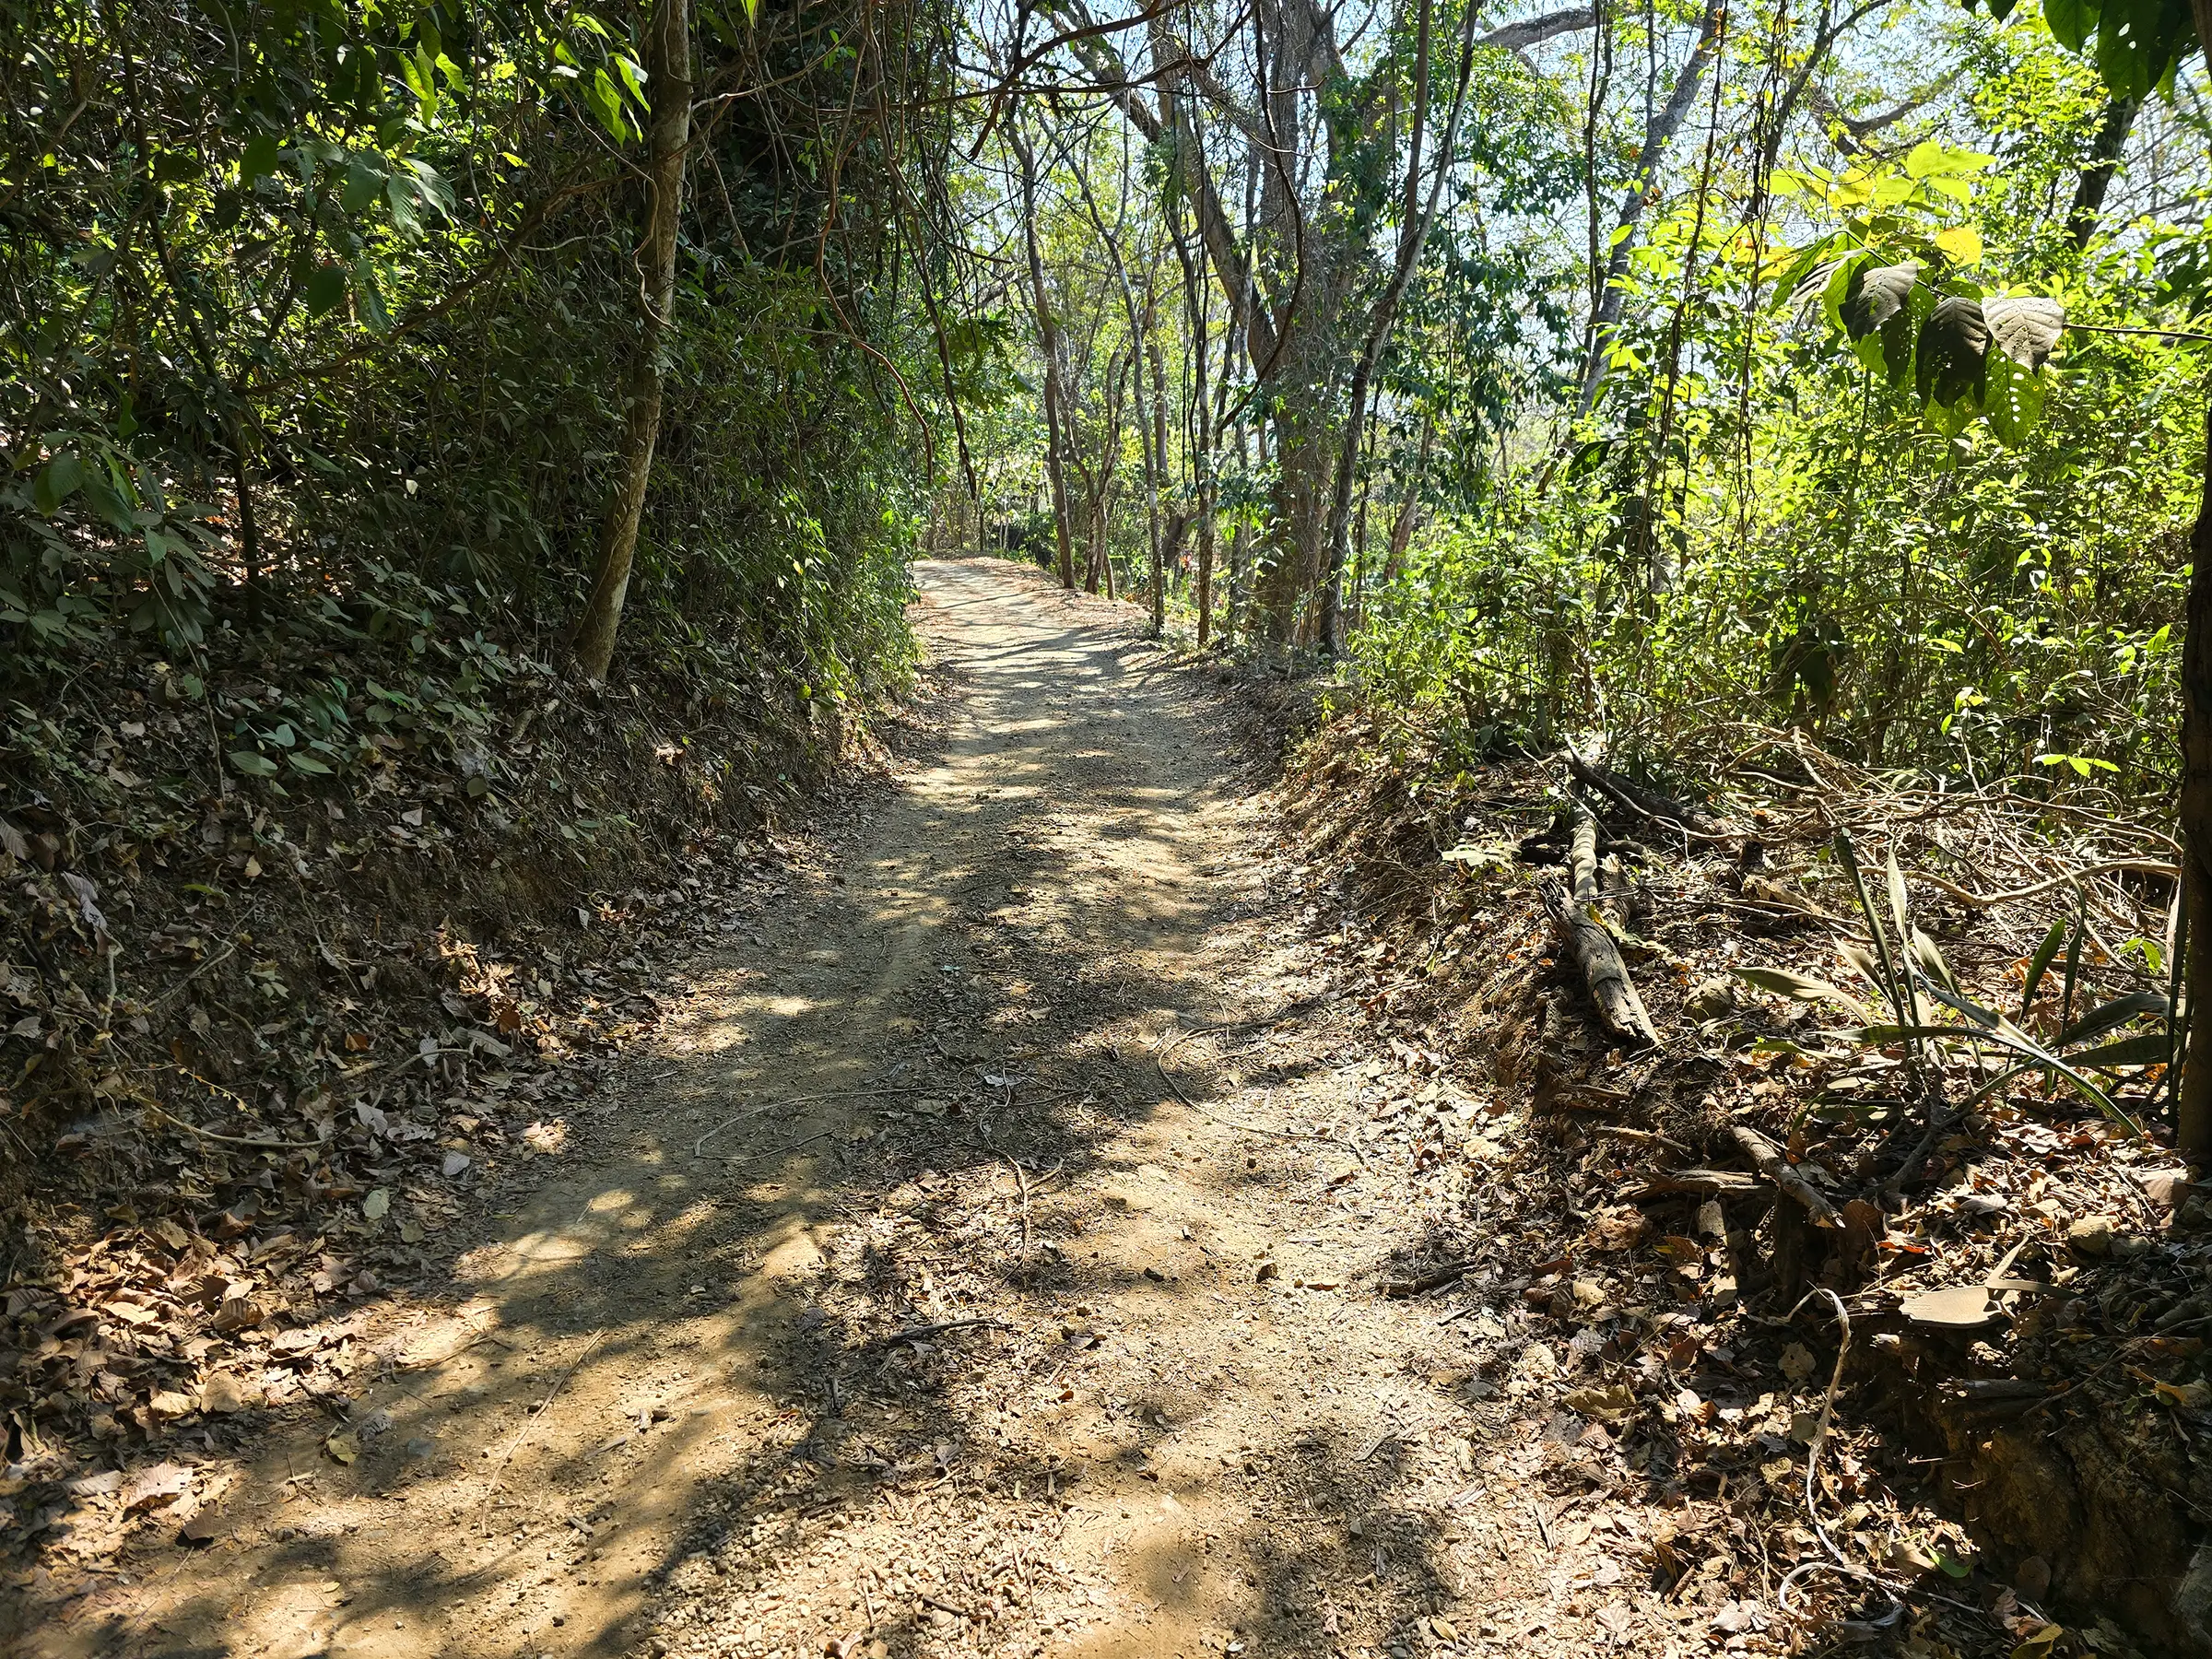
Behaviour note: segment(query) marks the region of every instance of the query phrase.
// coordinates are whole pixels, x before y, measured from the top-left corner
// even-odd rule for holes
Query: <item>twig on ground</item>
[[[2178,878],[2175,865],[2153,860],[2124,858],[2108,861],[2066,873],[2021,888],[1992,894],[1982,894],[1925,872],[1913,872],[1912,877],[1939,889],[1960,901],[1980,908],[1989,908],[2038,896],[2101,874],[2125,871]]]
[[[1603,1124],[1592,1126],[1591,1133],[1642,1143],[1662,1145],[1689,1155],[1692,1149],[1683,1143],[1663,1134],[1619,1125]]]
[[[1815,1226],[1827,1230],[1841,1229],[1842,1219],[1826,1197],[1814,1188],[1804,1175],[1786,1162],[1781,1151],[1747,1125],[1733,1125],[1731,1134],[1763,1175],[1805,1209]]]
[[[1201,1117],[1220,1125],[1248,1133],[1288,1141],[1310,1141],[1335,1145],[1343,1144],[1335,1137],[1310,1131],[1282,1130],[1227,1116],[1202,1107],[1184,1092],[1166,1064],[1167,1056],[1179,1042],[1193,1037],[1268,1028],[1336,1001],[1340,992],[1293,1003],[1278,1014],[1263,1018],[1218,1026],[1207,1026],[1170,1032],[1152,1051],[1157,1072],[1179,1102]]]
[[[763,1160],[794,1151],[820,1141],[833,1137],[839,1132],[830,1128],[789,1143],[751,1154],[724,1156],[720,1159],[726,1164],[742,1164]]]
[[[933,1092],[927,1087],[898,1087],[833,1091],[782,1099],[770,1101],[724,1121],[699,1136],[694,1145],[693,1158],[704,1158],[703,1147],[708,1141],[739,1124],[788,1107],[841,1100],[888,1098]]]
[[[1029,1193],[1029,1187],[1026,1175],[1018,1159],[1007,1159],[1017,1179],[1019,1202],[1020,1233],[1019,1259],[1025,1261],[1030,1251],[1031,1240]]]
[[[211,954],[169,987],[150,999],[146,1006],[147,1013],[182,989],[193,981],[235,953],[237,945],[231,942]]]
[[[488,1536],[489,1512],[506,1468],[527,1432],[544,1414],[567,1382],[605,1337],[606,1331],[595,1332],[583,1350],[554,1383],[535,1410],[520,1425],[495,1465],[480,1512],[479,1527]]]
[[[892,1347],[903,1342],[917,1342],[931,1336],[963,1329],[983,1327],[1007,1328],[1003,1321],[987,1317],[978,1317],[942,1322],[912,1327],[863,1343],[863,1349]]]
[[[159,1107],[149,1103],[144,1109],[150,1114],[191,1134],[214,1142],[263,1150],[305,1151],[321,1149],[328,1144],[323,1141],[295,1142],[265,1137],[245,1137],[228,1135],[206,1130],[177,1117]]]
[[[1407,1279],[1400,1280],[1384,1280],[1382,1287],[1388,1296],[1406,1297],[1423,1294],[1456,1282],[1477,1264],[1474,1259],[1467,1259],[1438,1265]]]

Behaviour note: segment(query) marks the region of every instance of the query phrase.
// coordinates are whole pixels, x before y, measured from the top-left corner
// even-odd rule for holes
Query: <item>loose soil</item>
[[[547,1136],[544,1179],[456,1259],[449,1286],[391,1307],[356,1391],[233,1467],[199,1466],[195,1547],[158,1531],[118,1560],[124,1583],[33,1635],[38,1653],[201,1654],[1035,1653],[1334,1653],[1392,1647],[1701,1649],[1711,1609],[1637,1590],[1642,1522],[1629,1507],[1552,1497],[1524,1483],[1550,1454],[1471,1369],[1473,1345],[1504,1333],[1488,1312],[1376,1295],[1385,1265],[1420,1251],[1437,1208],[1347,1135],[1380,1078],[1420,1085],[1421,1055],[1377,1051],[1356,1004],[1332,1000],[1270,858],[1280,841],[1230,710],[1112,608],[990,561],[921,566],[919,623],[954,687],[940,749],[823,830],[817,855],[738,949],[688,965],[697,992],[607,1083],[617,1132],[601,1156],[569,1157]],[[1423,1111],[1457,1098],[1432,1078]]]
[[[203,1385],[156,1463],[40,1474],[39,1655],[1124,1655],[1794,1653],[1837,1641],[1920,1656],[2205,1651],[2212,1571],[2189,1554],[2207,1418],[2189,1301],[2212,1213],[2148,1147],[2034,1100],[1959,1123],[1883,1236],[1879,1283],[1827,1300],[1776,1298],[1790,1210],[1746,1173],[1675,1166],[1729,1154],[1737,1123],[1791,1135],[1797,1095],[1865,1081],[1853,1070],[1783,1075],[1803,1015],[1693,977],[1735,959],[1740,912],[1790,951],[1806,907],[1770,918],[1708,867],[1618,886],[1666,1046],[1631,1057],[1598,1030],[1512,858],[1437,861],[1454,836],[1550,818],[1539,764],[1441,786],[1378,734],[1341,721],[1280,781],[1259,695],[1140,637],[1140,617],[995,560],[918,566],[935,691],[887,781],[846,794],[772,860],[701,852],[666,878],[657,1022],[634,1029],[614,1069],[541,1094],[512,1156],[451,1158],[359,1203],[353,1233],[397,1232],[427,1275],[347,1292],[352,1312],[271,1337],[263,1415]],[[1947,1344],[1898,1312],[1899,1289],[2031,1264],[2063,1294]],[[2088,1207],[2119,1217],[2108,1249],[2070,1262],[2058,1229]],[[2025,1234],[1998,1261],[1986,1221],[2034,1198]],[[2152,1394],[2098,1397],[2122,1363]]]

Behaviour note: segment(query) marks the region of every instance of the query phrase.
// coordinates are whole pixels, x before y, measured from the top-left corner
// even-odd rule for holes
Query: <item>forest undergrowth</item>
[[[880,282],[913,221],[876,212],[924,137],[882,140],[884,82],[935,73],[928,18],[870,15],[914,50],[863,65],[819,51],[838,18],[664,6],[645,20],[579,7],[166,6],[0,6],[0,1284],[5,1553],[22,1574],[57,1537],[88,1539],[75,1571],[95,1566],[102,1530],[171,1493],[72,1490],[88,1457],[106,1475],[213,1453],[275,1409],[328,1396],[361,1362],[346,1315],[424,1272],[444,1223],[520,1163],[559,1147],[603,1056],[659,1017],[668,939],[724,926],[724,886],[769,862],[791,803],[868,755],[868,728],[909,684],[907,438],[894,392],[922,301]],[[830,112],[862,155],[825,182],[778,146]]]
[[[2212,1206],[2153,1118],[2162,1066],[2108,1094],[2080,1069],[2160,1047],[2171,963],[2172,843],[2116,816],[2033,796],[1907,787],[1778,730],[1729,732],[1672,780],[1701,785],[1696,806],[1564,752],[1465,768],[1449,735],[1373,705],[1324,720],[1302,744],[1286,789],[1344,971],[1362,980],[1382,1034],[1492,1088],[1463,1147],[1464,1220],[1403,1269],[1402,1294],[1471,1288],[1477,1307],[1524,1312],[1554,1337],[1495,1376],[1508,1394],[1550,1390],[1574,1416],[1555,1441],[1563,1480],[1637,1495],[1677,1517],[1653,1564],[1676,1598],[1766,1582],[1785,1611],[1821,1600],[1842,1620],[1835,1634],[1896,1650],[2192,1651],[2205,1640],[2204,1582],[2187,1516],[2204,1512],[2212,1396],[2200,1378]],[[1630,1001],[1606,1000],[1571,916],[1577,910],[1602,928]]]
[[[674,961],[702,940],[741,943],[731,889],[770,881],[784,853],[778,835],[802,801],[880,764],[870,714],[797,713],[675,677],[585,688],[521,658],[465,703],[369,693],[374,761],[341,784],[277,790],[237,776],[212,726],[249,712],[268,723],[316,682],[269,659],[201,681],[147,653],[86,698],[15,711],[0,862],[21,931],[6,982],[9,1053],[5,1257],[7,1549],[12,1588],[37,1603],[66,1600],[149,1510],[190,1534],[192,1504],[176,1505],[176,1472],[245,1444],[284,1411],[344,1403],[349,1379],[379,1363],[363,1338],[365,1313],[435,1269],[445,1229],[606,1126],[594,1097],[603,1068],[685,995]]]

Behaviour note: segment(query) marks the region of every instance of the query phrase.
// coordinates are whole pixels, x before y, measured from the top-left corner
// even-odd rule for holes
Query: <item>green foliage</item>
[[[2096,1041],[2143,1016],[2166,1021],[2171,1011],[2167,996],[2152,991],[2123,994],[2059,1030],[2047,1044],[2030,1035],[2021,1024],[1967,998],[1939,948],[1912,920],[1906,885],[1892,847],[1886,869],[1887,917],[1875,906],[1848,831],[1837,830],[1834,853],[1852,881],[1863,919],[1876,948],[1870,953],[1847,944],[1841,953],[1876,987],[1889,1009],[1887,1022],[1876,1021],[1859,1000],[1824,981],[1790,971],[1754,967],[1735,971],[1747,983],[1797,1000],[1835,1002],[1863,1020],[1849,1038],[1864,1047],[1904,1043],[1916,1067],[1939,1064],[1952,1051],[1976,1058],[1988,1048],[2015,1061],[1968,1098],[1971,1106],[2024,1074],[2040,1072],[2077,1090],[2117,1125],[2138,1136],[2142,1127],[2087,1072],[2169,1064],[2173,1056],[2171,1029],[2147,1030],[2116,1041]],[[2065,931],[2063,923],[2050,930],[2030,968],[2021,1021]],[[2071,1006],[2074,971],[2085,925],[2076,923],[2065,1006]]]
[[[2071,52],[2088,50],[2103,80],[2117,95],[2140,99],[2169,84],[2183,57],[2197,45],[2190,0],[2045,0],[2041,12],[2053,38]],[[1987,0],[1991,15],[2001,20],[2012,14],[2018,0]]]
[[[1375,692],[1466,733],[1470,748],[1511,740],[1539,749],[1574,733],[1605,732],[1623,755],[1735,754],[1773,728],[1798,724],[1850,757],[2042,794],[2096,791],[2112,811],[2160,810],[2173,774],[2171,739],[2188,525],[2201,488],[2202,369],[2194,347],[2159,335],[2197,303],[2206,176],[2194,131],[2162,184],[2171,219],[2110,222],[2112,237],[2075,245],[2067,208],[2105,104],[2093,75],[2024,18],[2004,31],[1957,23],[1958,104],[1924,124],[1824,159],[1812,139],[1783,154],[1771,182],[1789,239],[1728,210],[1753,196],[1723,167],[1699,216],[1696,171],[1678,166],[1624,283],[1627,300],[1603,397],[1589,422],[1552,439],[1540,382],[1524,381],[1501,415],[1509,437],[1479,480],[1429,477],[1434,517],[1362,606],[1353,667]],[[1445,357],[1424,337],[1408,343],[1406,382]]]
[[[377,659],[428,719],[518,652],[549,654],[572,615],[594,556],[639,326],[633,253],[645,204],[630,181],[649,100],[631,8],[512,1],[395,10],[346,0],[185,7],[0,0],[0,654],[17,681],[72,674],[118,629],[174,658],[239,657],[289,639]],[[901,224],[866,207],[888,199],[895,153],[876,132],[854,132],[841,182],[848,229],[789,237],[825,212],[827,185],[770,135],[845,117],[867,72],[823,47],[851,19],[841,6],[774,21],[703,8],[699,53],[721,87],[765,87],[703,122],[687,221],[663,435],[647,504],[629,643],[710,680],[770,678],[825,699],[865,695],[904,670],[903,573],[917,448],[884,365],[923,373],[920,293],[878,280]],[[354,685],[333,706],[369,702],[333,725],[293,712],[225,741],[235,771],[276,782],[344,769],[359,720],[399,705]],[[895,8],[873,27],[923,31],[899,74],[933,74],[928,18]],[[989,374],[990,335],[980,328],[962,354],[976,389]],[[900,140],[912,147],[942,137],[924,123]]]

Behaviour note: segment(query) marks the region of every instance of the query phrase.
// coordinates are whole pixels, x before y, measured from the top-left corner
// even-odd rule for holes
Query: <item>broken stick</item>
[[[1570,768],[1576,780],[1649,820],[1670,828],[1698,841],[1724,841],[1729,838],[1709,814],[1657,793],[1641,787],[1586,760],[1571,749],[1567,752]]]
[[[1780,1148],[1751,1128],[1740,1124],[1732,1126],[1733,1135],[1760,1172],[1800,1206],[1816,1227],[1828,1230],[1840,1230],[1843,1225],[1841,1218],[1823,1194],[1814,1188],[1805,1175],[1786,1161]]]
[[[1636,1044],[1656,1046],[1658,1039],[1614,940],[1586,904],[1577,903],[1557,881],[1546,881],[1540,891],[1563,943],[1577,963],[1604,1026],[1613,1035]]]

